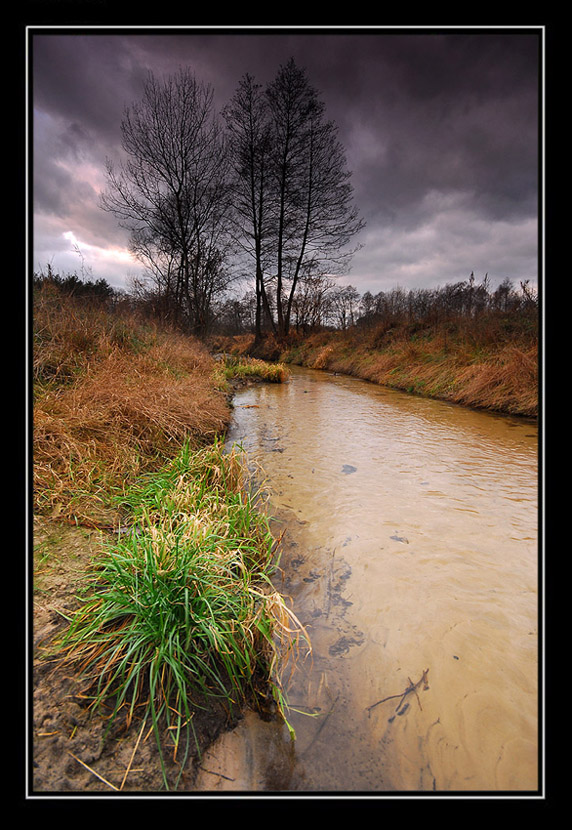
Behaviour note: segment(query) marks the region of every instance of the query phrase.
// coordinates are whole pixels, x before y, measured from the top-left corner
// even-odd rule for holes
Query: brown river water
[[[294,367],[288,384],[260,384],[237,393],[229,443],[241,443],[252,462],[263,467],[279,532],[284,529],[280,574],[276,584],[311,638],[311,654],[302,653],[288,685],[289,719],[297,734],[293,743],[285,725],[248,713],[236,729],[223,736],[203,759],[198,790],[256,793],[489,793],[535,791],[540,784],[539,661],[538,433],[536,423],[475,411],[394,391],[352,378]]]

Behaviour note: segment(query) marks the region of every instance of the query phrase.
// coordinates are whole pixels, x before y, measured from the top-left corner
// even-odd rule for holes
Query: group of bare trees
[[[422,320],[433,323],[456,316],[473,317],[492,310],[507,312],[535,309],[536,297],[526,281],[516,290],[507,279],[492,292],[487,275],[478,285],[474,277],[438,288],[359,294],[352,285],[339,285],[333,277],[346,271],[353,252],[351,243],[363,226],[355,206],[344,150],[338,139],[336,125],[325,117],[325,108],[305,72],[292,59],[279,68],[274,80],[264,87],[248,74],[240,80],[233,96],[219,115],[213,108],[213,89],[199,82],[187,68],[160,81],[150,73],[141,99],[126,110],[121,126],[123,156],[119,163],[107,162],[108,186],[101,203],[129,231],[131,250],[145,266],[145,278],[133,283],[132,292],[152,313],[200,337],[211,331],[253,331],[259,338],[265,330],[284,337],[293,329],[305,331],[326,327],[342,329],[383,320]],[[239,277],[251,286],[241,298],[230,298],[229,289]]]
[[[538,313],[538,295],[528,281],[521,281],[517,287],[507,278],[493,290],[487,274],[479,284],[472,273],[467,280],[453,282],[436,288],[406,290],[399,286],[376,294],[367,291],[361,295],[353,285],[340,285],[329,278],[317,277],[305,281],[292,306],[292,327],[303,333],[328,328],[344,330],[354,326],[365,327],[381,323],[392,324],[419,322],[429,325],[438,325],[446,321],[475,319],[491,314],[509,314],[513,316],[536,318]],[[256,298],[253,292],[248,292],[240,299],[229,300],[219,306],[218,319],[220,331],[236,334],[255,331]]]
[[[538,295],[528,281],[521,281],[518,288],[508,279],[503,280],[494,291],[487,273],[479,284],[472,272],[467,280],[454,282],[435,288],[405,290],[399,287],[387,292],[382,291],[375,295],[365,291],[360,301],[360,324],[376,323],[379,319],[401,321],[421,321],[434,324],[453,319],[474,318],[493,312],[528,314],[536,315],[538,310]]]
[[[290,331],[307,333],[325,328],[334,328],[345,329],[357,323],[361,315],[360,295],[352,285],[339,285],[329,278],[315,276],[302,280],[291,304],[290,313]],[[260,310],[255,291],[247,291],[242,298],[232,298],[222,302],[217,309],[217,328],[219,332],[234,333],[256,332],[258,315]],[[274,316],[274,296],[268,298],[270,313]]]
[[[288,334],[297,302],[301,302],[305,289],[328,273],[334,273],[347,262],[353,252],[346,247],[363,225],[352,203],[352,192],[343,149],[337,138],[336,125],[325,119],[324,106],[303,70],[291,60],[281,67],[274,81],[264,90],[249,74],[243,78],[224,115],[232,139],[231,148],[234,175],[233,190],[236,199],[238,235],[255,265],[255,331],[258,336],[265,324],[280,336]]]
[[[363,225],[353,205],[350,177],[334,123],[325,119],[324,107],[304,72],[291,59],[264,90],[249,74],[242,79],[221,120],[213,109],[213,89],[199,82],[188,69],[160,81],[150,74],[141,100],[126,110],[121,126],[124,159],[118,165],[108,161],[108,187],[102,198],[102,208],[113,213],[129,232],[132,251],[146,267],[147,280],[137,288],[162,308],[164,315],[200,336],[210,329],[214,312],[235,277],[253,276],[255,307],[253,326],[258,336],[264,328],[286,336],[308,284],[346,263],[352,252],[347,245]]]

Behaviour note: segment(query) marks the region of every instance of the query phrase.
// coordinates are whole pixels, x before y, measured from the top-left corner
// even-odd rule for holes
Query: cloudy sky
[[[325,31],[158,29],[29,30],[29,95],[33,110],[30,170],[33,175],[33,270],[45,269],[48,263],[57,271],[106,279],[113,287],[124,287],[143,267],[129,255],[127,238],[114,217],[99,208],[99,194],[105,186],[105,159],[120,157],[120,126],[125,108],[139,99],[149,69],[158,77],[188,66],[197,79],[212,86],[218,111],[230,100],[241,77],[248,72],[263,84],[273,79],[279,67],[291,57],[304,69],[326,105],[326,115],[337,123],[352,175],[356,204],[367,225],[358,238],[363,247],[340,282],[354,284],[360,292],[440,286],[474,274],[479,282],[487,272],[493,286],[504,279],[538,281],[539,120],[541,31],[532,28],[461,30],[436,29],[396,31],[372,27],[364,31],[330,28]]]

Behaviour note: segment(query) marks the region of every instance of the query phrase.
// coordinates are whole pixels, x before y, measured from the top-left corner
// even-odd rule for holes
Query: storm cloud
[[[114,218],[99,208],[99,194],[105,186],[105,158],[119,159],[121,150],[120,126],[125,107],[139,99],[149,70],[159,77],[188,66],[199,81],[212,85],[217,111],[229,101],[241,77],[248,72],[264,85],[291,56],[306,72],[325,104],[327,117],[336,122],[352,176],[356,204],[366,225],[350,272],[339,279],[363,291],[429,287],[488,273],[493,284],[504,280],[538,280],[539,125],[541,32],[535,29],[480,31],[399,31],[371,28],[363,32],[310,30],[255,32],[180,29],[172,33],[145,30],[128,33],[111,29],[53,32],[39,29],[30,33],[32,125],[34,270],[51,263],[55,270],[78,272],[80,265],[119,288],[142,267],[128,256],[128,239]]]

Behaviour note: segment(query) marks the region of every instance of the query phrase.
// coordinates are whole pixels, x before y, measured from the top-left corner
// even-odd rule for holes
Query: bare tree
[[[230,138],[230,152],[234,174],[233,180],[234,214],[238,240],[244,252],[255,260],[255,295],[256,299],[255,334],[257,339],[261,338],[263,320],[274,328],[274,322],[270,307],[264,275],[266,247],[269,234],[268,199],[268,163],[270,152],[270,136],[267,103],[261,86],[247,73],[241,80],[234,96],[223,112]]]
[[[292,312],[297,332],[301,329],[305,331],[321,327],[326,323],[331,309],[330,297],[337,287],[333,279],[317,275],[306,278],[301,281],[299,289],[295,295],[292,307]]]
[[[250,76],[244,78],[225,113],[233,138],[239,142],[234,155],[235,187],[242,197],[238,208],[248,224],[247,237],[256,262],[256,284],[261,306],[269,315],[271,307],[275,307],[276,319],[271,323],[280,337],[288,334],[296,291],[305,279],[335,272],[346,266],[353,252],[347,249],[350,240],[363,226],[352,203],[353,194],[343,148],[338,140],[336,125],[324,118],[324,106],[303,70],[292,60],[280,68],[273,82],[263,92]],[[270,290],[275,302],[270,301]]]
[[[333,315],[337,326],[343,330],[354,325],[357,318],[360,298],[358,291],[354,286],[348,285],[337,287],[330,296]]]
[[[150,72],[141,100],[126,110],[121,126],[122,144],[127,159],[117,169],[110,160],[107,165],[108,187],[102,198],[102,207],[113,213],[130,232],[132,250],[147,267],[159,291],[163,291],[193,332],[201,336],[208,328],[211,301],[227,286],[229,278],[223,267],[229,241],[227,220],[229,212],[228,183],[228,164],[224,138],[212,110],[212,89],[197,82],[188,69],[159,81]]]
[[[267,90],[271,118],[273,142],[273,180],[275,196],[276,296],[279,335],[288,335],[293,300],[301,277],[333,271],[343,263],[347,263],[352,254],[345,247],[363,225],[352,203],[353,192],[349,180],[344,151],[337,138],[337,129],[333,122],[324,120],[324,106],[303,70],[291,59],[280,68],[274,81]]]

